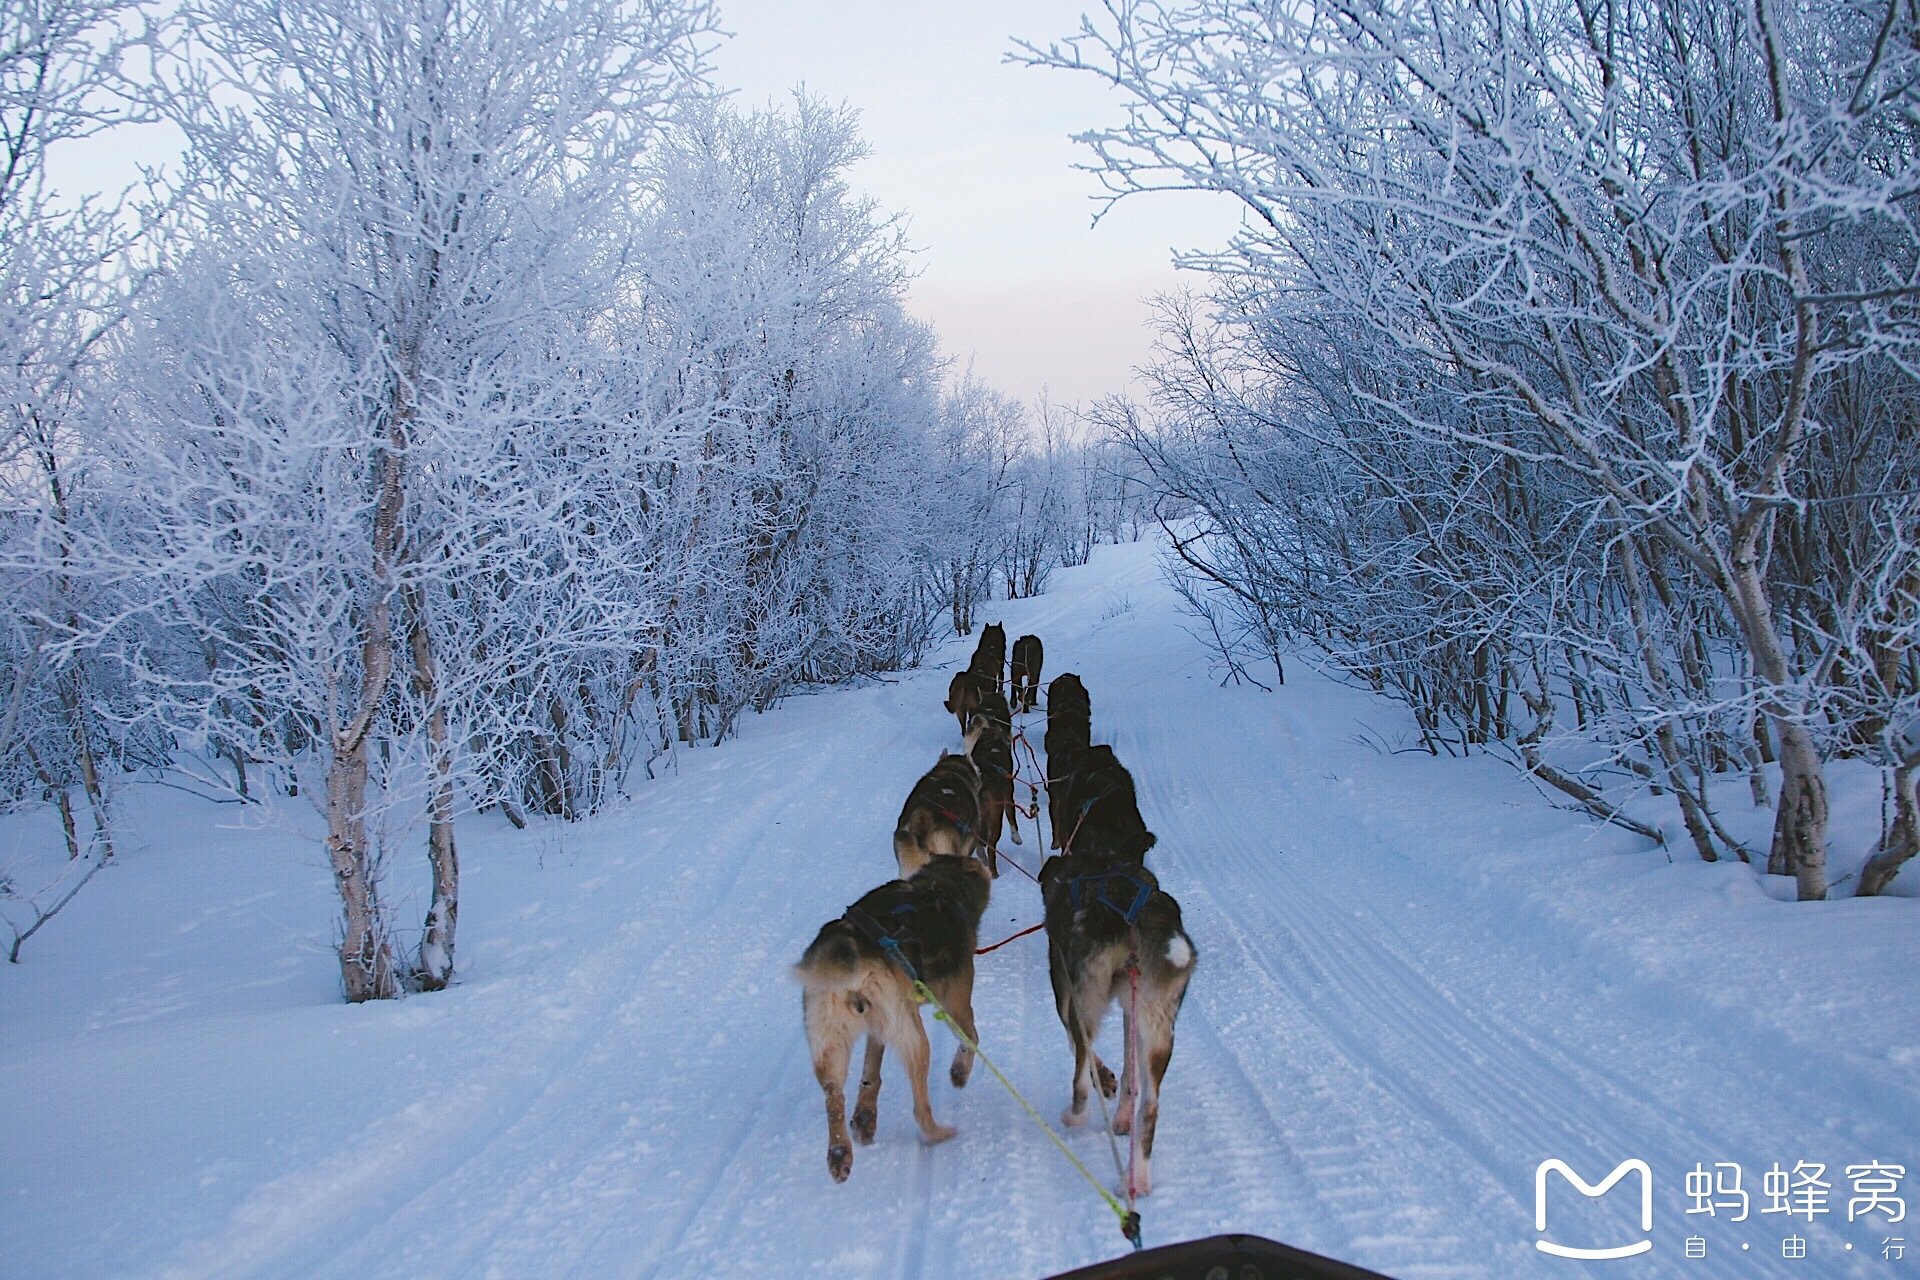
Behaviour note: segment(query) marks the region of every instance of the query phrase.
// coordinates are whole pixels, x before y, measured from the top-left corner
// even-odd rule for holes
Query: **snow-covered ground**
[[[339,1004],[331,953],[334,901],[305,801],[281,801],[274,825],[161,788],[128,795],[129,848],[0,975],[0,1275],[23,1277],[178,1276],[1037,1277],[1124,1251],[1113,1216],[985,1070],[957,1092],[935,1071],[934,1110],[960,1137],[921,1147],[890,1058],[876,1145],[859,1149],[848,1184],[828,1180],[823,1115],[787,970],[821,922],[891,873],[890,828],[911,782],[958,735],[940,699],[971,642],[953,644],[945,670],[792,700],[588,822],[516,832],[491,815],[464,823],[459,985],[444,993],[360,1008]],[[1145,545],[1103,549],[1041,597],[989,610],[1047,643],[1047,675],[1076,670],[1091,690],[1095,729],[1132,769],[1159,846],[1150,860],[1181,904],[1201,956],[1164,1089],[1153,1195],[1141,1205],[1149,1245],[1230,1230],[1255,1232],[1401,1276],[1896,1276],[1920,1273],[1920,1226],[1862,1206],[1879,1164],[1903,1166],[1896,1193],[1920,1210],[1920,906],[1910,897],[1804,905],[1781,901],[1747,867],[1703,865],[1552,809],[1504,765],[1381,750],[1411,737],[1401,711],[1294,666],[1275,693],[1218,686]],[[1052,1009],[1040,936],[981,957],[975,1003],[985,1051],[1051,1120],[1066,1101],[1071,1055]],[[1549,1230],[1536,1231],[1536,1169],[1553,1158],[1594,1182],[1632,1158],[1651,1168],[1654,1223],[1641,1231],[1636,1176],[1594,1201],[1551,1179]],[[1836,846],[1856,860],[1879,819],[1871,778],[1835,775]],[[1823,1215],[1769,1214],[1764,1174],[1804,1164],[1828,1184]],[[997,883],[982,939],[994,942],[1041,917],[1035,886],[1012,870]],[[1749,1216],[1689,1214],[1688,1172],[1715,1167],[1749,1196]],[[1549,1258],[1538,1240],[1599,1247],[1652,1241],[1652,1252],[1606,1264]],[[59,843],[47,823],[0,826],[0,860]],[[1068,1139],[1090,1169],[1112,1175],[1107,1141],[1091,1126]],[[412,838],[394,895],[417,880]]]

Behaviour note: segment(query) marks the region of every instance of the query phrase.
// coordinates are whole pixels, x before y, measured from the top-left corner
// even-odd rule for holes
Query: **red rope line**
[[[1017,767],[1008,777],[1015,785],[1024,780],[1029,788],[1030,799],[1029,808],[1021,810],[1037,824],[1038,817],[1040,785],[1030,779],[1022,779],[1017,768],[1018,754],[1017,749],[1012,755]],[[1021,731],[1015,735],[1012,741],[1015,747],[1024,745],[1030,762],[1035,773],[1042,782],[1050,785],[1053,780],[1048,778],[1046,772],[1040,765],[1032,744]]]
[[[1073,842],[1077,835],[1079,830],[1090,810],[1089,808],[1083,808],[1071,832],[1061,845],[1061,851],[1063,855],[1071,855]]]
[[[983,955],[1002,947],[1013,941],[1038,931],[1044,927],[1044,922],[1031,926],[987,947],[977,949],[975,955]]]
[[[1039,884],[1038,878],[1018,862],[1005,853],[995,849],[995,853],[998,858],[1006,861],[1035,883]]]

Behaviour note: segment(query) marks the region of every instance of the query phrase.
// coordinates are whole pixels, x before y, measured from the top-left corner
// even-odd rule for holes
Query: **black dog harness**
[[[1075,911],[1082,909],[1084,896],[1087,903],[1105,905],[1117,913],[1130,926],[1134,925],[1154,891],[1153,886],[1127,872],[1114,871],[1095,873],[1076,877],[1068,882],[1071,905]],[[1135,892],[1130,904],[1123,906],[1111,896],[1111,884],[1115,879],[1134,886]],[[1082,886],[1094,881],[1100,881],[1098,894],[1084,895]]]
[[[909,921],[898,919],[904,916],[910,916],[914,910],[914,903],[909,901],[898,904],[885,914],[898,925],[897,931],[886,929],[869,913],[857,907],[848,907],[843,917],[871,941],[885,949],[891,950],[906,932],[904,927]]]

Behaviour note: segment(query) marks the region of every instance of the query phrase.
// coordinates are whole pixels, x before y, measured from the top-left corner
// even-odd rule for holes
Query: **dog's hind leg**
[[[1067,1029],[1076,1056],[1070,1108],[1062,1115],[1062,1123],[1071,1127],[1085,1123],[1087,1105],[1095,1084],[1097,1071],[1102,1094],[1111,1095],[1106,1083],[1111,1076],[1093,1049],[1104,1014],[1104,1002],[1097,1002],[1082,987],[1070,995],[1067,1002]]]
[[[853,1154],[845,1117],[844,1083],[850,1063],[852,1042],[857,1031],[839,1007],[839,996],[809,992],[803,998],[806,1024],[816,1078],[823,1090],[828,1128],[827,1168],[835,1182],[844,1182],[851,1173]]]
[[[1139,1011],[1140,1032],[1139,1051],[1144,1069],[1140,1072],[1142,1091],[1137,1140],[1139,1154],[1132,1184],[1137,1195],[1147,1195],[1151,1189],[1150,1160],[1153,1150],[1157,1122],[1160,1087],[1171,1058],[1174,1040],[1174,1017],[1180,999],[1176,996],[1170,1000],[1163,995],[1143,1004]]]
[[[979,806],[980,828],[976,833],[976,839],[992,877],[997,878],[999,874],[997,863],[997,846],[1002,824],[1002,809],[999,800],[983,786]]]
[[[930,1060],[930,1045],[920,1018],[918,1008],[910,996],[903,996],[889,1018],[887,1041],[895,1050],[907,1075],[912,1090],[914,1115],[924,1141],[931,1146],[955,1136],[957,1129],[937,1123],[932,1113],[928,1087]]]
[[[964,1037],[956,1050],[950,1069],[950,1081],[957,1088],[963,1088],[967,1084],[974,1065],[975,1050],[968,1046],[978,1044],[978,1034],[971,1002],[974,972],[970,958],[963,970],[950,980],[942,997],[942,1003]]]
[[[1111,1131],[1116,1135],[1125,1136],[1131,1131],[1139,1101],[1140,1086],[1139,1073],[1140,1044],[1139,1040],[1140,1030],[1133,1006],[1129,1006],[1123,1017],[1123,1068],[1119,1088],[1119,1099],[1112,1118]]]
[[[884,1041],[877,1035],[870,1032],[867,1036],[865,1058],[851,1126],[853,1137],[862,1145],[870,1145],[874,1140],[877,1127],[877,1099],[881,1084]]]
[[[1075,1028],[1074,994],[1067,964],[1049,932],[1050,978],[1055,996],[1056,1012],[1069,1037],[1076,1054],[1076,1080],[1079,1072],[1078,1055],[1080,1051],[1080,1043]],[[1103,1096],[1113,1098],[1117,1086],[1114,1076],[1094,1051],[1089,1036],[1086,1051],[1090,1056],[1095,1075]],[[1080,1123],[1070,1119],[1069,1124]]]
[[[1047,789],[1049,823],[1051,842],[1049,846],[1050,850],[1060,850],[1068,834],[1066,815],[1070,805],[1069,791],[1064,781],[1049,778]],[[1047,769],[1052,770],[1053,764],[1050,758]]]

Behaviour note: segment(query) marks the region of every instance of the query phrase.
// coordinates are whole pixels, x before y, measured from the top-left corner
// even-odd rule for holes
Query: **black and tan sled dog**
[[[986,693],[968,728],[968,753],[979,773],[979,836],[990,872],[997,878],[998,842],[1005,823],[1015,844],[1022,844],[1018,823],[1018,806],[1014,776],[1014,759],[1009,710],[1006,699],[995,690]]]
[[[793,971],[802,986],[805,1027],[816,1077],[824,1093],[828,1127],[827,1165],[835,1182],[850,1175],[853,1156],[845,1110],[845,1084],[856,1040],[866,1035],[865,1058],[852,1121],[852,1137],[864,1145],[874,1141],[884,1049],[891,1045],[899,1056],[912,1088],[914,1116],[923,1140],[931,1145],[952,1137],[956,1131],[935,1121],[927,1092],[931,1050],[907,966],[924,983],[969,1039],[978,1043],[971,1001],[979,921],[991,895],[987,868],[974,858],[934,858],[910,878],[884,884],[861,897],[843,916],[824,925]],[[968,1083],[975,1055],[963,1042],[952,1061],[949,1078],[957,1088]]]
[[[1043,741],[1047,762],[1047,788],[1049,803],[1051,848],[1059,849],[1073,821],[1063,816],[1069,813],[1068,795],[1074,766],[1080,754],[1091,746],[1090,698],[1080,678],[1075,673],[1065,673],[1048,685],[1047,725]]]
[[[1088,854],[1110,861],[1143,859],[1156,840],[1141,818],[1133,777],[1118,760],[1110,744],[1095,744],[1076,752],[1059,797],[1050,789],[1051,816],[1061,850],[1071,854]]]
[[[1013,711],[1017,713],[1034,710],[1040,684],[1044,652],[1041,640],[1033,634],[1023,634],[1014,643],[1011,651],[1008,674],[1008,698]]]
[[[1197,960],[1197,952],[1183,928],[1180,907],[1139,860],[1109,860],[1080,853],[1049,858],[1040,874],[1056,1007],[1075,1056],[1071,1101],[1061,1120],[1070,1127],[1084,1123],[1092,1087],[1112,1098],[1116,1081],[1092,1047],[1110,1006],[1118,1000],[1124,1012],[1126,1055],[1112,1132],[1126,1135],[1137,1122],[1137,1160],[1129,1176],[1135,1195],[1151,1191],[1150,1162],[1157,1123],[1160,1087],[1173,1050],[1175,1022]]]
[[[966,754],[944,753],[914,786],[897,820],[893,843],[900,875],[909,878],[936,856],[969,858],[981,848],[981,776],[971,757],[979,734],[971,731],[965,740]]]
[[[991,682],[987,677],[969,669],[955,674],[950,682],[948,695],[944,705],[949,712],[956,715],[960,728],[964,732],[975,711],[979,709],[983,696],[993,688]]]
[[[1005,682],[1007,651],[1007,643],[1003,624],[995,623],[984,627],[969,666],[969,670],[988,681],[994,690],[1000,690]]]

